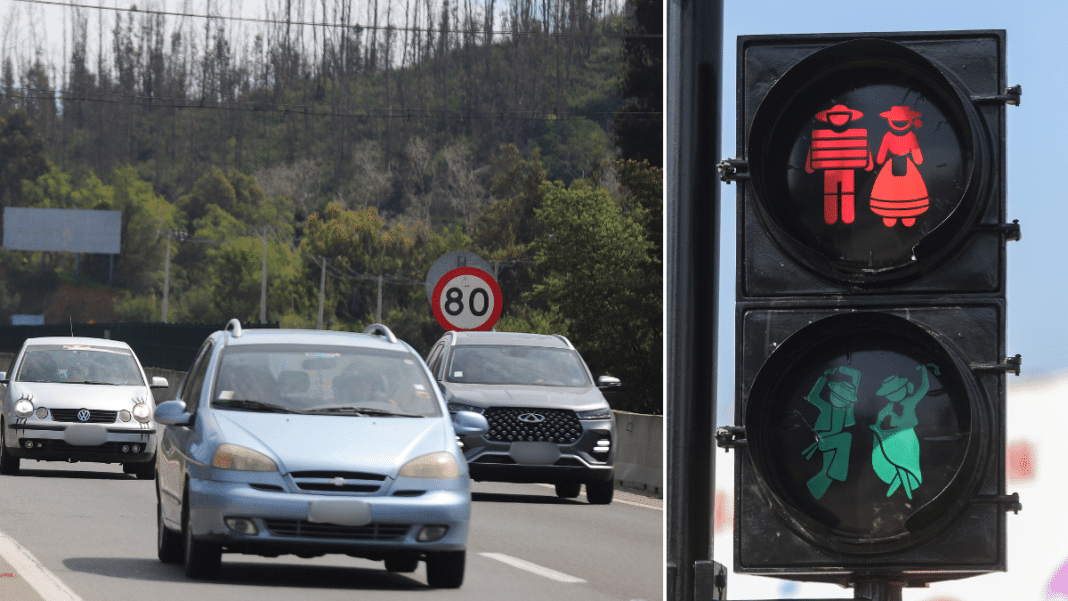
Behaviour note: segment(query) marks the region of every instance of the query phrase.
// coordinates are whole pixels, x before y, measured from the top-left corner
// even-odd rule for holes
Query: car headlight
[[[118,412],[118,417],[120,421],[125,422],[129,422],[131,418],[131,414],[130,411],[123,409]]]
[[[17,417],[25,419],[34,413],[34,404],[28,399],[24,398],[19,400],[15,403],[14,410]]]
[[[447,402],[447,408],[450,413],[453,413],[461,411],[468,411],[483,414],[485,410],[484,408],[462,403],[449,401],[451,402]]]
[[[577,417],[581,420],[596,420],[611,419],[611,409],[607,407],[603,408],[586,411],[577,412]]]
[[[452,454],[445,452],[437,452],[418,457],[407,462],[400,470],[398,476],[405,477],[432,479],[451,479],[460,477],[459,466]]]
[[[258,471],[262,472],[277,471],[277,466],[271,458],[257,451],[229,443],[225,443],[218,446],[212,460],[212,466],[221,469],[244,471]]]
[[[135,404],[132,410],[133,417],[139,422],[144,423],[148,422],[151,418],[151,410],[148,404],[143,402]]]

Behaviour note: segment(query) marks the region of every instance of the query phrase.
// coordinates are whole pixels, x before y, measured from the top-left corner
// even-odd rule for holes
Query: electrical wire
[[[258,17],[221,16],[146,9],[98,6],[53,0],[14,0],[23,3],[73,8],[163,16],[244,22],[293,26],[300,26],[346,28],[365,30],[449,33],[480,36],[521,36],[591,37],[620,38],[626,37],[663,39],[663,34],[633,33],[555,32],[539,31],[497,30],[433,29],[426,28],[348,24],[269,19]]]

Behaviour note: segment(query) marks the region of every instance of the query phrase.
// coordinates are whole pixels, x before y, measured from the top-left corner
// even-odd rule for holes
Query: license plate
[[[372,521],[370,505],[365,501],[357,499],[323,499],[310,501],[308,508],[308,518],[309,522],[326,523],[347,526],[363,526],[368,524]]]

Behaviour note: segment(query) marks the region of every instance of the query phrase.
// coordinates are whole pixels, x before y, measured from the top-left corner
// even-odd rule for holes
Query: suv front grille
[[[378,524],[374,523],[364,526],[354,527],[297,520],[277,519],[265,519],[265,525],[272,535],[286,537],[317,538],[357,540],[374,540],[378,541],[395,540],[403,540],[410,529],[410,525],[400,524]]]
[[[89,419],[84,422],[78,418],[78,414],[81,409],[49,409],[54,421],[63,422],[86,423],[115,423],[117,414],[117,411],[93,410],[89,410]]]
[[[581,437],[583,430],[581,423],[574,411],[561,409],[545,409],[502,407],[493,407],[485,410],[484,415],[489,424],[489,430],[485,437],[489,441],[502,442],[535,441],[552,442],[559,444],[573,444]]]

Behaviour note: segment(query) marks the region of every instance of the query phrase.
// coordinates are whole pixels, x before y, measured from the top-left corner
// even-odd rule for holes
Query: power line
[[[382,26],[300,21],[284,21],[255,17],[220,16],[146,9],[97,6],[52,0],[14,0],[22,3],[56,6],[66,8],[76,8],[137,14],[248,22],[252,23],[297,26],[328,27],[343,29],[348,28],[366,30],[451,33],[456,34],[483,36],[487,35],[516,36],[603,37],[663,38],[662,34],[600,32],[601,33],[500,30],[431,29],[411,27],[401,27],[390,25]]]
[[[629,121],[638,120],[662,120],[662,112],[628,112],[622,115],[612,112],[567,111],[562,115],[555,112],[532,110],[515,110],[457,109],[347,110],[331,105],[275,103],[240,101],[188,100],[120,94],[98,94],[112,98],[93,98],[83,94],[73,95],[65,91],[54,92],[38,88],[12,88],[29,92],[21,94],[0,93],[0,97],[20,100],[31,99],[35,100],[89,102],[103,104],[137,106],[144,108],[202,109],[252,112],[256,113],[271,112],[283,114],[293,113],[315,117],[337,117],[374,119],[400,119],[404,120],[453,118],[463,120],[481,119],[485,120],[504,119],[519,121],[566,121],[599,120],[604,117],[615,116]]]

